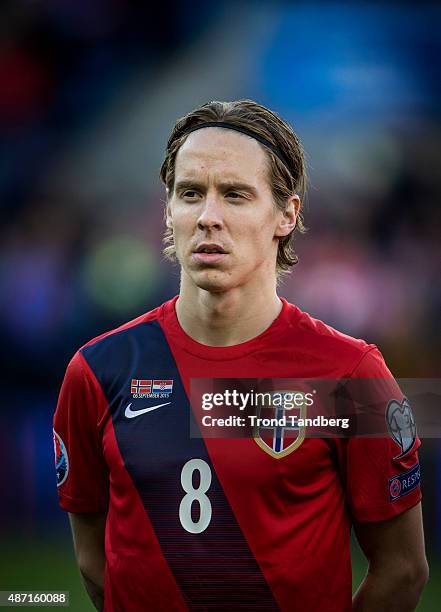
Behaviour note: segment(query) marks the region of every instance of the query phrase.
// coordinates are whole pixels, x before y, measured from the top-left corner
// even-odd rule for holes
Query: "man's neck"
[[[180,296],[176,303],[176,310],[178,321],[185,332],[196,341],[211,346],[230,346],[242,343],[257,336],[268,328],[281,311],[282,304],[275,291],[254,292],[250,296],[245,288],[238,288],[224,293],[213,293],[197,288],[196,291],[181,286]]]

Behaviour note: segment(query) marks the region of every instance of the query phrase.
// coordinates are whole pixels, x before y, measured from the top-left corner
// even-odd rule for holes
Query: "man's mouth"
[[[204,243],[200,245],[196,249],[195,253],[205,253],[212,254],[216,253],[221,254],[227,254],[227,251],[220,245],[213,243],[207,244],[209,243]]]
[[[202,243],[197,247],[192,256],[193,260],[199,264],[216,264],[221,262],[228,256],[228,252],[220,245],[215,243]]]

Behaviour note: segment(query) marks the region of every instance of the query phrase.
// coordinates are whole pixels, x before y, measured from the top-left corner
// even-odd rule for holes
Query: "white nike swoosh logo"
[[[146,413],[167,405],[171,403],[172,402],[169,402],[165,403],[150,407],[134,411],[131,408],[132,403],[131,403],[126,407],[125,412],[125,416],[128,418],[133,418]]]

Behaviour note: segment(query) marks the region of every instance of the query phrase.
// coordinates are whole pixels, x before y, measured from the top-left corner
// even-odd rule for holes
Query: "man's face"
[[[167,211],[167,224],[173,229],[176,254],[185,274],[199,287],[208,291],[221,292],[243,285],[256,275],[275,278],[275,266],[279,236],[288,234],[293,227],[286,227],[287,217],[275,207],[268,179],[268,164],[265,152],[257,141],[234,131],[220,128],[204,128],[189,135],[176,156],[174,191],[169,196]]]

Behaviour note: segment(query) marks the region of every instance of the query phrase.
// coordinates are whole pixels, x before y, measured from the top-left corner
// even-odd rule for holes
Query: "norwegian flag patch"
[[[173,379],[132,379],[130,385],[130,391],[133,398],[142,397],[165,397],[172,393],[173,389]]]
[[[152,380],[144,379],[132,379],[131,384],[131,393],[135,394],[152,393]]]

